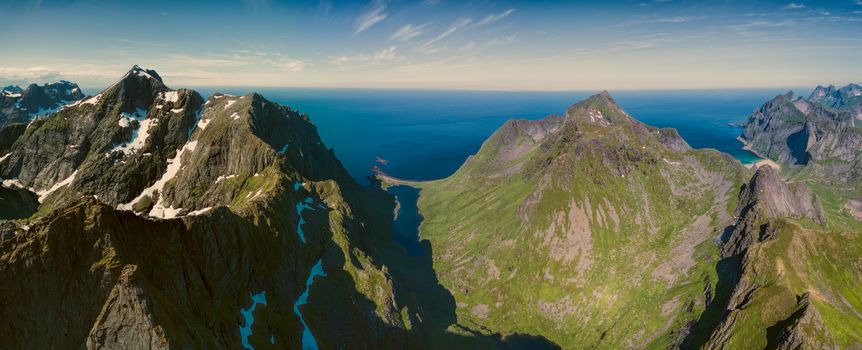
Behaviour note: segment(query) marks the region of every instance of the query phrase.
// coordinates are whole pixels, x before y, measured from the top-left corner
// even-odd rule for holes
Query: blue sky
[[[89,87],[106,86],[135,64],[157,70],[170,86],[340,87],[535,90],[658,89],[779,87],[862,82],[862,0],[810,1],[694,1],[667,0],[599,1],[473,1],[436,0],[416,1],[286,1],[264,0],[228,1],[146,1],[0,0],[0,84],[67,79]]]

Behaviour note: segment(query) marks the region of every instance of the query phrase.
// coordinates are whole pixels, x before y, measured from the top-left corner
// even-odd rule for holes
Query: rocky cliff
[[[743,132],[742,138],[752,150],[796,170],[803,168],[813,175],[843,183],[855,182],[862,177],[862,134],[859,123],[862,116],[862,90],[858,85],[852,84],[840,89],[818,87],[808,99],[795,96],[791,93],[780,95],[769,101],[750,115]]]

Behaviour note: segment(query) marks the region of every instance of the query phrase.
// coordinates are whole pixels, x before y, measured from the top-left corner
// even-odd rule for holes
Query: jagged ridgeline
[[[746,124],[742,138],[751,149],[782,164],[791,169],[803,171],[803,175],[847,186],[859,187],[858,183],[862,178],[862,86],[851,84],[842,88],[818,86],[808,98],[797,96],[792,92],[777,96],[766,103],[752,114]]]
[[[5,184],[0,191],[0,207],[6,220],[0,222],[0,349],[92,348],[298,348],[306,346],[325,348],[405,348],[418,332],[409,330],[422,319],[416,306],[400,303],[393,278],[382,262],[401,253],[391,241],[392,199],[378,189],[363,189],[351,179],[305,115],[255,94],[240,96],[216,94],[205,101],[196,91],[169,89],[156,72],[135,67],[103,92],[62,106],[55,113],[5,127],[0,133],[0,176]]]
[[[786,182],[768,167],[750,171],[728,155],[710,149],[691,149],[673,129],[661,129],[642,124],[624,112],[606,91],[571,106],[564,115],[537,120],[508,120],[451,178],[423,184],[418,206],[424,216],[420,237],[429,240],[434,252],[434,266],[443,285],[455,295],[458,322],[473,329],[505,333],[541,334],[566,349],[710,348],[743,349],[782,348],[821,348],[862,346],[862,286],[860,224],[838,208],[827,191],[814,192],[803,182]]]

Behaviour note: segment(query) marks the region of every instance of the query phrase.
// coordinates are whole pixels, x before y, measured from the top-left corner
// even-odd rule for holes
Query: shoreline
[[[395,186],[402,185],[420,189],[426,185],[440,181],[442,180],[428,180],[424,181],[400,179],[386,174],[381,171],[375,174],[373,177],[380,181],[384,189],[389,186]]]
[[[740,136],[737,136],[737,140],[741,142],[743,145],[742,149],[748,151],[761,158],[761,160],[748,164],[743,164],[746,168],[753,169],[757,169],[764,165],[769,166],[777,170],[781,171],[781,166],[776,162],[769,158],[764,156],[757,151],[751,148],[748,142]]]

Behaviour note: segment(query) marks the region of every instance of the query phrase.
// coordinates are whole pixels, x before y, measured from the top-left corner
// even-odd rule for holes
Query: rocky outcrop
[[[785,350],[806,349],[835,349],[839,348],[828,329],[825,325],[821,316],[817,309],[812,306],[809,292],[797,297],[798,301],[798,307],[789,317],[781,321],[770,327],[767,333],[769,338],[768,341],[767,349]]]

